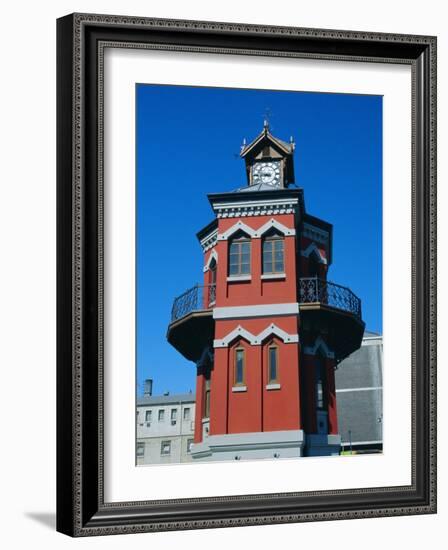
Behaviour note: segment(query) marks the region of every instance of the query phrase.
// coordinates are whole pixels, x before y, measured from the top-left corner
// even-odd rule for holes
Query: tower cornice
[[[298,214],[300,218],[304,215],[303,189],[283,189],[272,191],[243,191],[236,193],[231,193],[209,194],[208,198],[213,210],[218,218],[226,218],[252,216],[284,214],[291,213]]]

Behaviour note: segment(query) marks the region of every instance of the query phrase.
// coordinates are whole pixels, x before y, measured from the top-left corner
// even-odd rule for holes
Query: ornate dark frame
[[[436,43],[435,37],[221,23],[82,14],[73,14],[57,21],[57,139],[58,318],[57,427],[57,530],[72,536],[85,536],[179,529],[188,529],[432,513],[436,512]],[[102,342],[103,258],[102,103],[103,51],[106,46],[292,57],[408,64],[412,66],[413,129],[412,164],[412,332],[412,482],[411,486],[298,493],[290,493],[136,502],[105,503],[103,498],[102,395],[103,382]]]

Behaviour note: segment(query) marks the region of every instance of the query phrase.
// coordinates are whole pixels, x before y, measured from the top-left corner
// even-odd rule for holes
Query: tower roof
[[[292,155],[295,145],[292,139],[289,143],[278,138],[272,135],[268,122],[265,121],[263,129],[251,143],[243,145],[240,155],[244,159],[247,155],[255,154],[268,143],[272,144],[276,148],[277,148],[286,155]]]

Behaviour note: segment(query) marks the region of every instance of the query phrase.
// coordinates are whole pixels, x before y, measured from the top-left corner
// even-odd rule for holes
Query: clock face
[[[262,183],[270,185],[277,188],[280,184],[280,162],[276,161],[272,161],[270,162],[261,162],[253,164],[253,185]]]

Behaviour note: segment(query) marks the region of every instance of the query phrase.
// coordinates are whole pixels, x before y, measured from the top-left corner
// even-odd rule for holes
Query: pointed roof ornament
[[[269,121],[267,116],[265,116],[263,126],[265,134],[267,134],[269,130]]]

